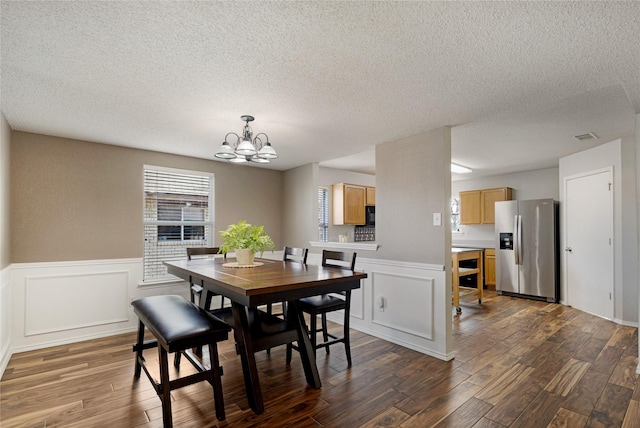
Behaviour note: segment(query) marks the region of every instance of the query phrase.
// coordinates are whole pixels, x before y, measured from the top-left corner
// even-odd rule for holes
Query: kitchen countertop
[[[332,242],[334,241],[327,242],[311,241],[309,242],[312,247],[331,248],[339,249],[362,250],[377,251],[380,246],[373,241],[349,242]]]
[[[459,247],[455,246],[457,247],[452,247],[452,253],[472,252],[473,251],[484,251],[485,248],[469,247]]]
[[[452,240],[451,247],[470,248],[479,248],[484,249],[491,248],[491,249],[495,248],[495,240]]]

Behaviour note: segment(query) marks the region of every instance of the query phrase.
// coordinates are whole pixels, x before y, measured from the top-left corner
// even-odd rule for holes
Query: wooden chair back
[[[309,249],[305,248],[288,247],[284,246],[283,261],[298,261],[304,264],[308,263],[307,262],[308,250]]]
[[[322,266],[326,267],[330,267],[347,268],[353,271],[355,267],[356,259],[356,252],[343,252],[327,250],[323,250],[322,259]]]
[[[199,258],[202,256],[219,255],[219,247],[188,247],[186,250],[188,260],[192,260],[194,258]],[[193,278],[190,275],[189,281],[191,284],[190,290],[191,300],[192,303],[196,303],[196,296],[202,300],[204,288],[202,283],[195,283]],[[210,309],[212,298],[215,294],[211,292],[206,292],[204,296],[205,301],[204,302],[203,307],[208,310]],[[221,296],[220,301],[220,309],[224,308],[224,297]],[[226,253],[222,255],[226,260]]]
[[[192,260],[192,257],[212,255],[218,255],[220,250],[219,247],[190,247],[185,249],[186,251],[188,260]],[[226,253],[224,256],[226,257]]]

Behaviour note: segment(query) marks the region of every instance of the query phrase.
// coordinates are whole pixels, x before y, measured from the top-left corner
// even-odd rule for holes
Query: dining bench
[[[141,298],[132,302],[133,309],[139,319],[137,343],[133,345],[133,350],[136,354],[135,365],[135,377],[138,379],[143,369],[151,382],[162,403],[163,424],[165,428],[172,427],[171,398],[170,394],[172,390],[207,380],[213,388],[216,416],[219,420],[225,420],[225,414],[221,378],[222,374],[217,347],[217,343],[228,339],[230,327],[181,296],[175,295],[161,295]],[[197,373],[171,380],[169,374],[168,353],[182,354],[197,369]],[[142,350],[158,347],[160,368],[160,381],[155,380],[149,371]],[[211,367],[207,369],[203,363],[185,351],[202,345],[208,345]],[[145,328],[149,330],[155,339],[150,341],[144,342]],[[180,360],[176,358],[173,365],[178,366]]]

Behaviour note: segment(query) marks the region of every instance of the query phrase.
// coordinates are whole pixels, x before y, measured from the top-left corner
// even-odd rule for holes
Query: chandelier
[[[241,120],[245,121],[241,136],[233,132],[226,133],[224,141],[214,156],[220,159],[225,159],[233,163],[243,163],[247,162],[262,163],[270,163],[270,160],[278,158],[278,155],[270,143],[268,137],[265,133],[259,133],[254,137],[249,122],[253,121],[255,117],[248,115],[242,115]],[[235,137],[235,141],[228,142],[228,139],[231,135]]]

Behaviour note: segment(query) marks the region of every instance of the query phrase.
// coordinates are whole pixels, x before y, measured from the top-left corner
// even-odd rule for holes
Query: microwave
[[[375,206],[365,206],[365,225],[368,226],[375,226]]]

